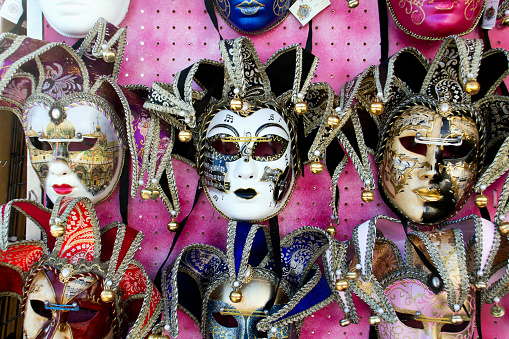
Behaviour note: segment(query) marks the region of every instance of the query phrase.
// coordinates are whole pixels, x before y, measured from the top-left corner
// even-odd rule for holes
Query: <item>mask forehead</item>
[[[284,207],[289,196],[294,183],[293,170],[293,160],[291,154],[292,147],[289,127],[280,114],[272,109],[262,107],[250,115],[244,117],[228,110],[221,110],[213,117],[208,125],[205,136],[204,173],[202,177],[209,200],[218,211],[230,219],[252,221],[264,220],[277,213]]]
[[[394,205],[410,219],[417,223],[436,223],[454,214],[467,197],[474,182],[477,171],[479,135],[476,125],[471,119],[460,116],[443,116],[424,106],[414,106],[405,110],[402,115],[395,120],[385,147],[380,173],[384,191]]]

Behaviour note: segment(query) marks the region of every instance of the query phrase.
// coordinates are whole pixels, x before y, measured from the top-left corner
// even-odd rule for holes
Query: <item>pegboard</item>
[[[120,26],[128,28],[125,56],[120,73],[119,83],[151,85],[153,81],[172,82],[176,73],[203,58],[220,60],[218,47],[219,35],[212,24],[201,0],[188,1],[178,0],[154,1],[131,0],[128,14]],[[357,75],[370,65],[380,63],[380,35],[377,0],[362,0],[357,8],[349,10],[345,0],[331,0],[332,4],[312,20],[313,51],[320,59],[314,82],[328,82],[337,93],[343,84]],[[301,226],[328,227],[331,211],[330,202],[331,190],[330,177],[327,173],[312,175],[307,166],[304,177],[298,178],[294,192],[286,208],[278,217],[282,236]],[[129,199],[129,225],[143,232],[146,236],[135,258],[144,264],[149,275],[153,278],[171,246],[173,236],[165,227],[171,217],[161,201],[144,201],[139,197]],[[385,205],[377,191],[374,202],[364,204],[360,198],[363,186],[350,161],[339,181],[340,194],[338,240],[348,240],[355,226],[379,214],[394,216]],[[184,246],[193,243],[207,243],[225,251],[227,221],[214,210],[204,194],[202,194],[169,261],[173,260]],[[338,325],[343,315],[335,303],[306,318],[300,338],[368,338],[370,309],[356,297],[356,306],[361,323],[343,328]],[[291,14],[279,26],[265,33],[251,36],[263,63],[279,49],[294,44],[305,44],[309,26],[302,27]],[[178,160],[173,160],[182,210],[178,219],[184,218],[191,209],[198,178],[194,169]],[[414,46],[429,58],[433,57],[442,42],[422,41],[411,37],[399,30],[389,13],[389,56],[406,46]],[[102,226],[119,219],[118,187],[110,198],[96,206]],[[495,338],[509,329],[508,320],[492,318],[488,306],[483,311],[483,338]],[[179,310],[180,328],[179,338],[199,338],[199,332],[195,323]],[[493,47],[509,48],[508,28],[498,26],[489,33]],[[77,40],[60,36],[45,22],[45,41],[64,41],[71,45]],[[234,30],[218,16],[221,35],[226,39],[238,37],[240,33]],[[462,211],[454,219],[477,212],[471,197]],[[488,196],[500,191],[504,178],[502,178],[485,191]],[[466,36],[472,38],[483,37],[478,29]],[[501,303],[509,304],[507,297]],[[493,214],[494,206],[488,206]]]

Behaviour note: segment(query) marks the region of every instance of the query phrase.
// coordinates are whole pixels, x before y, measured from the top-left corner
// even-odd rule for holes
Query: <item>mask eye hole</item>
[[[415,137],[413,136],[409,136],[405,137],[400,137],[399,140],[400,144],[407,150],[413,153],[419,154],[420,155],[425,156],[427,152],[427,145],[423,144],[417,143],[414,141]]]
[[[39,150],[46,151],[51,151],[52,149],[51,145],[48,142],[44,141],[40,141],[38,136],[33,136],[35,137],[29,137],[30,144],[35,148]]]
[[[85,151],[90,149],[93,148],[96,143],[98,139],[96,138],[84,137],[82,142],[72,142],[68,143],[68,151]]]
[[[463,323],[459,324],[446,324],[442,327],[441,332],[456,333],[464,331],[468,326],[470,323],[470,321],[463,321]]]
[[[396,314],[401,322],[408,327],[414,328],[417,329],[424,329],[424,326],[422,321],[416,320],[415,319],[413,314],[408,314],[396,312]]]
[[[49,310],[45,308],[44,302],[40,300],[32,299],[31,301],[30,299],[30,304],[34,312],[40,316],[45,318],[50,319],[52,318],[52,312]]]
[[[234,316],[230,315],[222,315],[218,312],[212,313],[214,318],[218,324],[224,327],[231,328],[236,328],[239,326],[237,321]]]
[[[259,157],[274,156],[280,154],[284,148],[284,144],[280,142],[276,141],[273,141],[269,142],[261,142],[257,144],[254,150],[254,156]]]
[[[446,159],[450,159],[452,160],[466,157],[467,156],[472,152],[473,148],[473,147],[465,142],[463,142],[462,145],[458,146],[444,146],[443,149],[443,158]]]
[[[213,140],[212,145],[217,152],[223,155],[236,155],[238,154],[238,150],[236,145],[232,142],[227,142],[229,141],[223,142],[222,140],[218,139],[214,141]]]
[[[77,323],[86,322],[94,318],[98,311],[90,309],[79,307],[81,308],[77,311],[70,311],[68,312],[67,321],[69,323]]]

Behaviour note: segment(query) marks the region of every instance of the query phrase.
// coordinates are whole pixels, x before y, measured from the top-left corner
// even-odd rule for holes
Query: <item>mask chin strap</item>
[[[269,229],[272,246],[273,257],[274,263],[274,272],[276,276],[277,280],[274,296],[265,304],[264,309],[268,311],[273,307],[279,290],[280,282],[282,278],[282,270],[281,251],[279,229],[278,216],[276,215],[269,219]],[[262,338],[267,338],[267,333],[258,331],[257,337]]]

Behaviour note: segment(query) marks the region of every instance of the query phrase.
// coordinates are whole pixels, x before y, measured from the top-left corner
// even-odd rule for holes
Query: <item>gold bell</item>
[[[505,236],[509,234],[509,222],[504,222],[500,224],[499,229],[500,233]]]
[[[116,55],[113,51],[109,50],[105,51],[104,50],[102,56],[104,61],[108,63],[112,63],[115,62],[116,56]]]
[[[351,271],[346,273],[346,278],[350,280],[356,280],[358,277],[358,273],[354,271]]]
[[[140,194],[143,200],[149,200],[151,197],[152,191],[148,189],[142,189]]]
[[[102,301],[106,303],[111,303],[114,299],[115,294],[112,290],[106,289],[102,291],[100,296]]]
[[[502,19],[501,24],[506,27],[509,27],[509,15],[507,15]]]
[[[494,317],[499,318],[504,316],[505,314],[505,309],[497,304],[495,304],[490,310],[491,315]]]
[[[340,291],[340,292],[345,290],[348,289],[349,285],[349,284],[348,280],[344,279],[337,279],[335,282],[335,286],[338,291]]]
[[[327,119],[327,124],[329,128],[334,129],[339,126],[340,120],[338,116],[334,115],[330,115]]]
[[[185,143],[191,141],[192,137],[192,133],[189,130],[185,129],[180,131],[179,132],[178,137],[180,141]]]
[[[65,227],[59,223],[57,224],[51,225],[50,230],[51,235],[54,237],[59,237],[64,235],[65,231]]]
[[[357,0],[348,0],[347,2],[347,6],[352,9],[357,7],[359,5],[359,1]]]
[[[351,321],[348,319],[347,318],[340,320],[340,323],[339,323],[341,327],[345,327],[351,324]]]
[[[170,232],[174,232],[178,231],[179,227],[180,227],[179,223],[174,219],[176,218],[172,218],[172,220],[167,224],[167,228]]]
[[[160,194],[160,192],[156,189],[152,190],[151,193],[150,198],[154,200],[157,200],[159,198]]]
[[[324,165],[320,162],[319,158],[316,158],[310,165],[310,169],[313,174],[320,174],[322,173],[324,169]]]
[[[375,326],[379,325],[381,323],[381,319],[378,315],[374,315],[370,317],[369,320],[370,325]]]
[[[242,299],[243,297],[241,292],[239,291],[232,291],[229,296],[230,300],[234,303],[239,303]]]
[[[475,95],[479,93],[480,89],[480,85],[477,81],[472,79],[473,80],[468,80],[464,87],[465,92],[470,95]]]
[[[298,115],[303,115],[307,112],[308,108],[306,103],[303,101],[299,102],[298,101],[295,105],[295,110]]]
[[[148,337],[148,339],[159,339],[162,337],[158,334],[150,334]]]
[[[237,97],[235,97],[230,100],[230,109],[233,111],[239,111],[242,109],[243,105],[243,103],[241,99]]]
[[[474,200],[477,207],[479,208],[483,208],[487,206],[488,204],[488,198],[486,195],[482,194],[478,194],[475,198]]]
[[[478,282],[476,282],[475,285],[474,285],[477,290],[483,290],[487,288],[487,286],[486,282],[480,281]]]
[[[335,226],[331,223],[332,224],[328,226],[325,230],[331,237],[335,237],[337,233],[337,230]]]
[[[373,201],[375,196],[373,191],[369,190],[364,190],[361,195],[361,198],[364,202],[368,203]]]
[[[452,317],[451,315],[450,322],[455,325],[462,324],[464,320],[463,319],[460,315],[453,315]]]
[[[370,108],[370,112],[375,115],[381,115],[383,111],[384,106],[383,105],[380,101],[378,97],[375,97],[374,101],[371,103]]]

